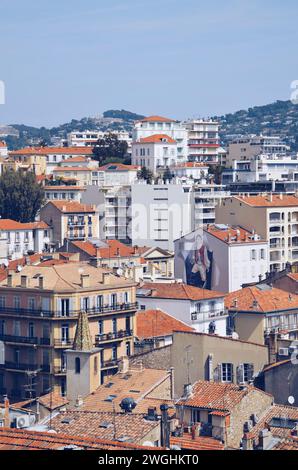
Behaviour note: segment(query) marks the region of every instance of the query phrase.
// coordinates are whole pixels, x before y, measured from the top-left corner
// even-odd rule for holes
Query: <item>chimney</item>
[[[21,287],[23,288],[27,288],[28,286],[28,277],[25,275],[21,275]]]
[[[86,288],[90,287],[90,278],[89,274],[81,274],[81,286],[82,288]]]
[[[82,406],[84,403],[83,399],[79,394],[75,402],[75,406],[78,407]]]
[[[9,400],[7,396],[4,399],[4,427],[10,428],[10,422],[9,405]]]
[[[184,387],[184,392],[183,397],[186,398],[190,398],[192,395],[192,385],[190,384],[185,384]]]
[[[167,404],[164,404],[160,406],[161,414],[161,446],[169,449],[170,447],[170,430],[168,412],[168,408],[169,408]]]
[[[105,272],[103,273],[102,282],[105,286],[106,285],[109,283],[109,278],[110,274],[109,272]]]
[[[7,285],[8,287],[12,287],[13,277],[13,276],[12,272],[9,272],[7,278]]]
[[[39,276],[39,289],[43,290],[44,288],[44,278],[43,276]]]
[[[118,365],[118,369],[121,373],[125,374],[129,372],[129,358],[127,356],[123,356],[121,359],[121,360]]]
[[[233,308],[237,308],[238,304],[238,300],[236,297],[233,301]]]
[[[272,441],[272,433],[267,429],[263,429],[259,434],[259,447],[263,450],[268,450]]]

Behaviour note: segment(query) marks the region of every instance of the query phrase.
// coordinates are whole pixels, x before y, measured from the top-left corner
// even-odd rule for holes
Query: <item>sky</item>
[[[291,81],[298,80],[298,4],[297,0],[75,0],[0,0],[0,79],[5,85],[5,104],[0,104],[0,123],[21,123],[37,126],[52,126],[87,116],[96,116],[108,109],[124,109],[146,115],[157,114],[179,119],[217,115],[291,98]]]

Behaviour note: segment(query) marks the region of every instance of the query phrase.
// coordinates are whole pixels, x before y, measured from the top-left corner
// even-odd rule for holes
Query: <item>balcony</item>
[[[39,372],[40,370],[39,366],[37,364],[23,363],[18,363],[9,361],[5,361],[5,364],[2,364],[1,367],[6,369],[9,370],[23,372]]]
[[[53,310],[49,311],[38,309],[26,309],[20,308],[20,309],[9,307],[0,307],[0,315],[8,316],[27,317],[54,318],[76,318],[81,310],[70,310],[63,315],[61,311]],[[88,315],[92,316],[101,315],[118,312],[134,311],[138,309],[138,303],[136,302],[134,303],[127,303],[112,305],[104,305],[104,306],[85,309]]]
[[[118,361],[116,358],[115,360],[103,361],[101,363],[101,369],[107,369],[114,368],[118,367]]]
[[[115,333],[110,333],[100,334],[95,336],[95,346],[97,347],[101,345],[105,342],[113,341],[118,340],[122,340],[123,338],[127,338],[132,336],[134,331],[130,330],[122,330]]]
[[[12,343],[28,345],[34,345],[38,344],[38,338],[36,337],[30,337],[11,335],[0,335],[0,340],[7,343]]]
[[[67,347],[69,348],[73,346],[74,338],[70,339],[54,339],[54,347],[61,347],[63,348]]]

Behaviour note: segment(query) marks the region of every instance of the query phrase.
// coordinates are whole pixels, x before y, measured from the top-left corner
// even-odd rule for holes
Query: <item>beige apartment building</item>
[[[53,245],[57,248],[63,244],[65,239],[76,241],[84,241],[93,238],[99,238],[99,213],[95,205],[82,204],[75,201],[50,201],[40,210],[40,219],[48,224],[52,228],[53,240]]]
[[[0,394],[7,394],[12,401],[30,397],[30,388],[33,396],[39,396],[52,388],[65,396],[66,391],[66,350],[73,347],[79,312],[83,311],[87,312],[90,331],[94,347],[100,348],[100,362],[99,366],[100,382],[104,381],[104,377],[118,371],[118,361],[121,357],[133,354],[134,317],[137,309],[136,302],[136,284],[132,281],[114,274],[109,270],[95,267],[88,263],[80,262],[61,262],[61,260],[53,260],[35,265],[27,265],[21,270],[9,272],[7,278],[0,283]]]
[[[232,226],[239,225],[247,230],[256,232],[263,238],[269,241],[269,249],[270,257],[269,261],[270,271],[279,271],[285,269],[287,263],[295,263],[298,259],[298,196],[279,194],[281,195],[266,194],[257,196],[234,196],[230,198],[226,198],[220,205],[216,207],[216,223],[228,224]],[[255,256],[254,252],[251,256]]]

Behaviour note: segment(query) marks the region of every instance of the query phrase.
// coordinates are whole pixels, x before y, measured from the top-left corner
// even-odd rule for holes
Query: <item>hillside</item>
[[[262,106],[258,106],[245,110],[241,110],[232,114],[227,114],[223,116],[215,116],[221,123],[220,135],[224,143],[228,142],[232,136],[247,134],[257,134],[261,133],[269,135],[280,135],[287,143],[291,145],[292,149],[298,151],[298,106],[289,101],[277,101],[274,103]]]

